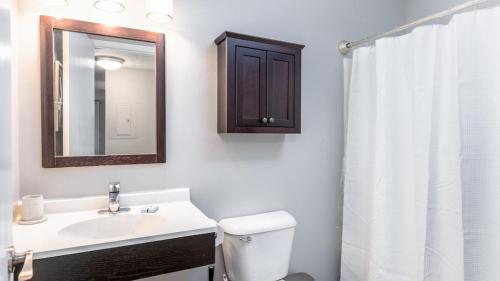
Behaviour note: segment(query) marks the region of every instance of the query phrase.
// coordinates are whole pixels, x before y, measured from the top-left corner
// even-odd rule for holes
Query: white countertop
[[[131,212],[115,215],[139,214],[146,216],[151,215],[163,217],[166,222],[159,227],[144,232],[109,238],[98,239],[69,236],[60,234],[61,230],[70,225],[80,222],[113,215],[107,214],[98,214],[97,211],[103,208],[57,213],[53,205],[67,205],[72,199],[66,200],[61,204],[52,201],[47,203],[52,212],[47,215],[48,220],[40,224],[32,225],[20,225],[15,223],[13,227],[14,246],[18,252],[34,250],[34,259],[38,259],[84,252],[150,242],[209,233],[217,232],[217,223],[203,214],[200,210],[189,201],[189,189],[177,189],[175,192],[176,200],[164,200],[168,203],[159,204],[156,202],[146,203],[135,197],[131,200],[132,196],[128,195],[130,202],[147,204],[127,205],[121,205],[125,207],[132,207]],[[140,214],[141,206],[153,204],[160,206],[158,212],[151,214]],[[169,197],[169,191],[153,194],[155,198]],[[82,201],[94,200],[90,205],[95,206],[95,200],[103,201],[101,196],[89,199],[74,199]],[[143,198],[151,198],[151,193],[142,193]],[[188,192],[187,196],[178,197],[179,193]]]

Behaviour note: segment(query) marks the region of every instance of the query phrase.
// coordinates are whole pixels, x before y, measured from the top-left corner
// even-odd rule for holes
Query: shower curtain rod
[[[406,30],[413,28],[440,18],[446,17],[462,11],[474,6],[489,2],[493,0],[472,0],[460,5],[453,7],[449,9],[415,21],[405,25],[398,27],[387,32],[372,36],[353,42],[345,40],[339,41],[338,48],[341,54],[346,55],[353,49],[360,46],[374,41],[381,38],[393,35]]]

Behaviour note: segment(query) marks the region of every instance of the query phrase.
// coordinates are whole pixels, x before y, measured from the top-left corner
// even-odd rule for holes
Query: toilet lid
[[[220,221],[219,225],[225,233],[233,235],[248,235],[261,233],[291,228],[296,226],[296,221],[292,215],[285,211],[276,211],[278,212],[273,212],[248,216],[238,217],[225,219]]]

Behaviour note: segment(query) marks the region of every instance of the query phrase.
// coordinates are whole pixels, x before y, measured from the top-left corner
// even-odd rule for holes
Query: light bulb
[[[68,0],[38,0],[39,3],[47,5],[56,6],[64,6],[68,4]]]
[[[96,56],[95,59],[97,65],[103,69],[113,71],[111,70],[116,70],[122,67],[125,62],[125,60],[119,57],[111,56]]]
[[[102,11],[114,13],[120,13],[124,11],[125,10],[125,6],[120,1],[114,0],[99,0],[94,2],[94,7]]]
[[[150,20],[160,22],[169,22],[173,21],[173,17],[170,15],[162,13],[150,12],[146,15]]]
[[[153,21],[162,22],[169,22],[173,21],[174,17],[173,18],[174,11],[173,4],[174,6],[173,0],[148,0],[147,6],[146,17]]]

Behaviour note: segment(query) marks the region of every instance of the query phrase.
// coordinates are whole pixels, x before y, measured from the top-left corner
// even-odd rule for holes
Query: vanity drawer
[[[68,255],[34,260],[34,281],[117,281],[134,280],[214,264],[215,260],[215,233],[204,234],[172,239],[94,251]]]

